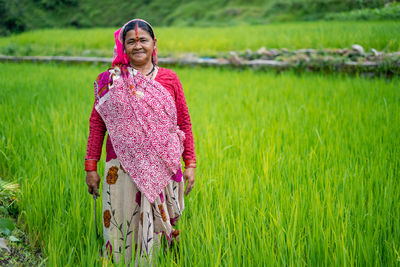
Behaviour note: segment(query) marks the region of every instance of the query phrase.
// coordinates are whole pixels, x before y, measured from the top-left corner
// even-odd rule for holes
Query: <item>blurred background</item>
[[[267,24],[273,22],[296,21],[329,20],[373,20],[400,19],[400,8],[396,1],[384,0],[241,0],[172,0],[168,1],[160,0],[127,1],[119,0],[112,1],[100,0],[86,0],[82,1],[74,0],[0,0],[0,34],[3,35],[41,28],[70,27],[80,28],[103,27],[113,27],[118,26],[135,17],[145,17],[153,26],[204,26],[254,24]]]

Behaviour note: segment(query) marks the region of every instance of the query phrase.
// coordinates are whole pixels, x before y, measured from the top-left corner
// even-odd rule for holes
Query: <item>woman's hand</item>
[[[98,196],[100,196],[98,192],[100,180],[100,178],[97,171],[87,171],[86,178],[86,182],[88,186],[88,192],[93,195]]]
[[[186,184],[187,183],[185,192],[185,196],[187,196],[191,191],[194,186],[195,178],[195,168],[186,168],[183,173],[183,177]]]

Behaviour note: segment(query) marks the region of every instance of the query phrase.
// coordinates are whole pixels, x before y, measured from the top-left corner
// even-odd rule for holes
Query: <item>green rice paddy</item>
[[[192,119],[198,162],[195,188],[185,200],[186,208],[178,226],[181,232],[181,252],[175,264],[171,255],[160,258],[162,266],[345,266],[394,266],[400,264],[400,172],[400,94],[398,77],[388,80],[333,75],[260,72],[193,68],[175,68],[183,84]],[[88,131],[88,121],[93,102],[93,80],[107,67],[22,64],[0,64],[0,173],[1,179],[19,181],[22,193],[19,199],[22,223],[27,227],[31,245],[40,245],[44,251],[47,266],[85,266],[102,265],[97,256],[99,248],[95,235],[92,198],[87,192],[83,167]],[[101,205],[98,205],[98,225],[101,230]]]
[[[199,55],[210,56],[228,52],[248,49],[257,50],[263,46],[267,48],[285,48],[290,49],[313,48],[317,49],[328,48],[348,48],[354,44],[361,44],[367,51],[372,48],[387,52],[400,50],[400,21],[376,21],[340,22],[334,21],[322,22],[297,22],[252,26],[218,27],[161,27],[155,29],[158,40],[159,55],[164,56],[175,54],[195,52]],[[34,31],[12,36],[0,38],[0,53],[10,55],[38,55],[47,56],[51,55],[82,56],[112,56],[112,50],[114,43],[113,34],[116,28],[103,28],[99,29],[51,29]]]

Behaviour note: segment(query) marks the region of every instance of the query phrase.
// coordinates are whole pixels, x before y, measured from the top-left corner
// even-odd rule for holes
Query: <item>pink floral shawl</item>
[[[117,55],[114,59],[113,66],[109,71],[110,83],[106,91],[95,84],[95,107],[105,123],[115,151],[123,167],[129,174],[139,189],[148,199],[152,203],[170,181],[172,176],[180,169],[181,165],[180,161],[183,149],[184,134],[177,125],[177,114],[174,100],[167,90],[159,83],[146,77],[128,65],[124,61],[126,54],[122,53],[119,38],[117,32],[123,32],[123,27],[115,33]]]

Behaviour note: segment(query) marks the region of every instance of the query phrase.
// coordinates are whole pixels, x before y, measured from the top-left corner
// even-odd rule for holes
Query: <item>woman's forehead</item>
[[[137,29],[137,33],[138,37],[144,37],[151,38],[150,34],[145,30],[144,30],[139,27]],[[131,29],[133,30],[129,30],[126,34],[126,38],[125,36],[126,41],[128,39],[133,39],[131,38],[135,39],[136,37],[136,31],[135,29]]]

